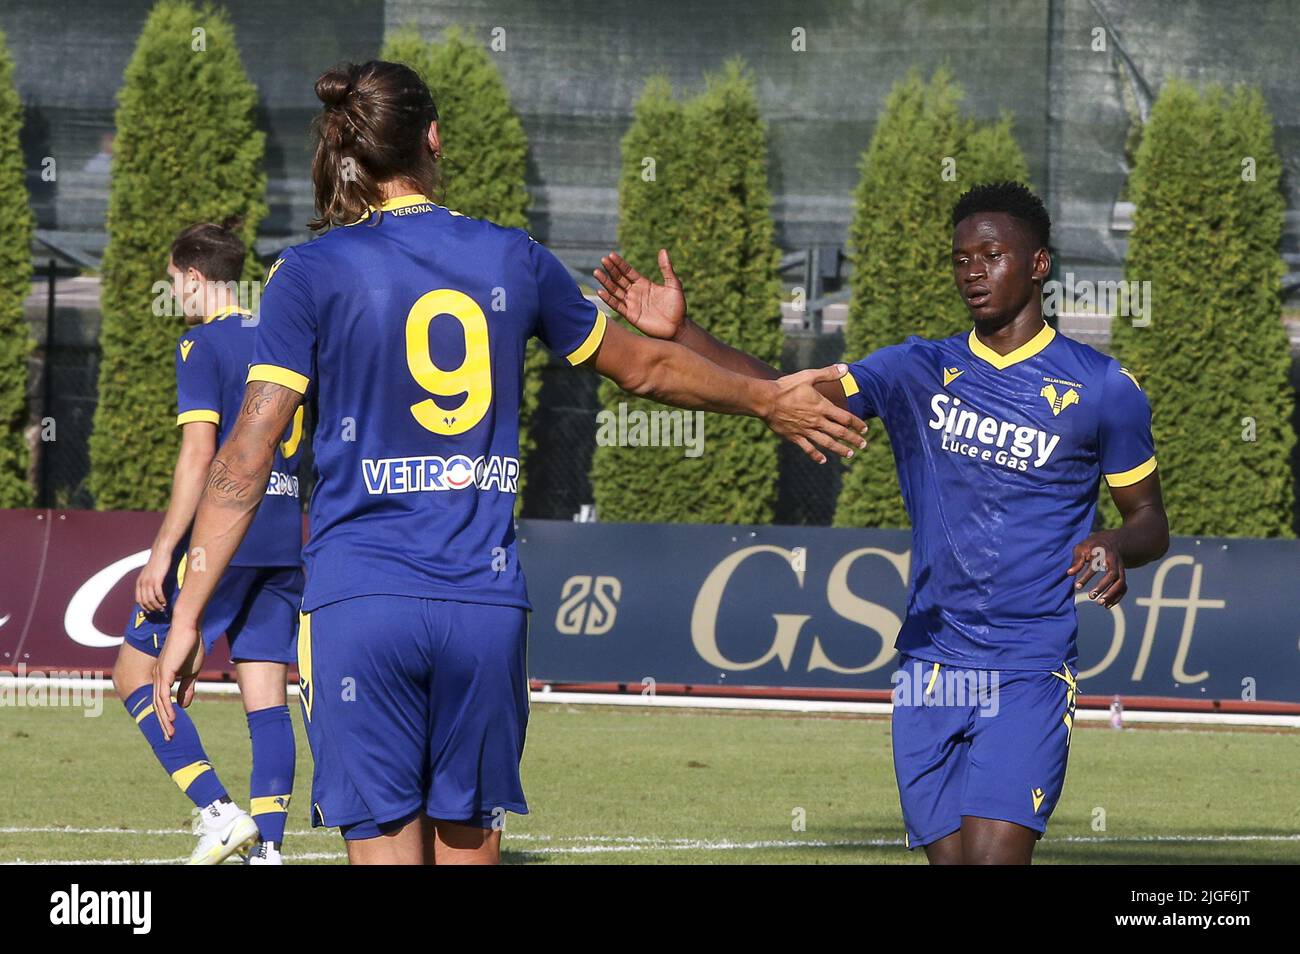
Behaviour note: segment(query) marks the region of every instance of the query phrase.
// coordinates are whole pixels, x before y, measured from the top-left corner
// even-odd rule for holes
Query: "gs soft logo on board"
[[[788,564],[797,589],[803,590],[806,578],[806,553],[802,547],[790,549],[765,544],[745,547],[730,554],[711,569],[696,595],[690,620],[691,641],[698,656],[714,668],[733,672],[758,669],[778,660],[783,671],[789,671],[805,625],[813,617],[808,613],[771,612],[774,626],[765,651],[749,659],[730,659],[719,646],[718,621],[728,585],[747,561],[759,554],[773,554]],[[881,557],[895,570],[902,585],[906,587],[910,566],[910,551],[900,553],[874,546],[854,549],[839,557],[828,575],[825,592],[826,605],[834,614],[867,630],[878,643],[873,657],[861,666],[849,666],[833,660],[818,634],[811,634],[811,651],[806,671],[824,670],[844,675],[859,675],[883,668],[895,656],[894,640],[903,620],[889,608],[860,596],[849,588],[849,574],[856,561],[865,557]]]
[[[566,580],[562,588],[560,605],[556,613],[555,626],[557,632],[566,635],[605,635],[613,628],[617,615],[617,605],[622,593],[622,586],[618,578],[610,576],[575,575]]]

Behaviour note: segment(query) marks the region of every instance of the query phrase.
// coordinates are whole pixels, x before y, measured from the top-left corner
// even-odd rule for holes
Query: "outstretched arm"
[[[170,698],[172,683],[181,678],[178,700],[185,707],[193,697],[193,683],[204,654],[199,635],[203,610],[243,539],[264,496],[277,446],[303,396],[287,387],[264,381],[249,382],[238,420],[212,462],[194,520],[185,582],[172,613],[172,625],[155,670],[154,705],[166,737],[170,738],[174,716]]]
[[[794,443],[820,464],[827,459],[818,447],[848,458],[864,446],[865,422],[820,395],[814,385],[829,382],[834,386],[846,369],[842,366],[808,370],[774,380],[749,376],[730,371],[677,344],[635,334],[611,322],[599,346],[586,363],[630,393],[670,405],[760,418],[776,433]]]
[[[1110,493],[1123,519],[1121,528],[1096,532],[1075,546],[1073,562],[1067,572],[1075,577],[1075,590],[1082,589],[1096,574],[1102,573],[1089,592],[1090,598],[1109,608],[1117,604],[1127,592],[1125,569],[1141,566],[1163,556],[1169,545],[1168,521],[1163,504],[1158,472],[1154,472],[1137,483],[1123,487],[1110,487]]]
[[[644,277],[614,251],[601,258],[603,268],[592,273],[602,287],[597,291],[600,298],[633,326],[647,335],[677,343],[725,369],[734,373],[763,380],[775,380],[781,377],[780,372],[759,359],[719,340],[690,319],[681,282],[673,270],[667,249],[660,249],[657,259],[664,283],[657,284]],[[820,393],[839,408],[847,408],[843,387],[835,380],[818,382],[814,385]]]

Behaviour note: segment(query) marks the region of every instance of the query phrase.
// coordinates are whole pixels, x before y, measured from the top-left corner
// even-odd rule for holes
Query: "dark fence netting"
[[[545,366],[539,403],[531,429],[536,441],[536,449],[526,462],[525,516],[555,519],[569,519],[578,514],[583,505],[593,503],[589,472],[595,447],[596,415],[600,408],[598,393],[600,377],[593,372],[552,360]]]
[[[815,248],[844,253],[860,159],[892,85],[913,68],[925,75],[946,66],[965,91],[963,112],[984,122],[1009,113],[1035,188],[1044,194],[1054,220],[1059,276],[1092,281],[1119,277],[1133,216],[1126,189],[1134,147],[1154,96],[1168,77],[1259,87],[1273,115],[1288,207],[1282,250],[1289,268],[1284,294],[1294,303],[1300,278],[1300,73],[1293,67],[1300,31],[1295,0],[1226,4],[1211,0],[1003,0],[999,3],[811,0],[794,6],[784,0],[664,0],[592,20],[585,6],[473,0],[320,0],[306,17],[296,0],[230,0],[222,5],[233,23],[245,67],[259,91],[258,124],[265,130],[269,212],[257,244],[263,258],[304,239],[311,209],[309,122],[319,107],[312,82],[329,64],[377,56],[386,33],[409,24],[431,38],[455,23],[490,44],[529,139],[530,230],[582,274],[616,243],[621,140],[646,77],[661,71],[682,91],[693,91],[729,57],[742,56],[753,72],[768,133],[769,174],[778,242],[787,254]],[[25,111],[22,144],[38,231],[38,266],[51,250],[60,256],[65,276],[96,270],[103,251],[116,94],[152,0],[0,2],[0,13]],[[71,302],[62,290],[52,323],[41,301],[29,307],[38,350],[33,363],[34,478],[43,504],[86,505],[86,444],[96,399],[98,304]],[[528,515],[569,518],[591,500],[589,472],[595,432],[596,382],[591,373],[547,369],[526,496]],[[838,488],[840,465],[816,467],[790,447],[782,447],[778,522],[828,524]],[[840,357],[838,333],[789,332],[785,369],[828,363]],[[40,442],[36,422],[52,416],[58,439]]]
[[[786,0],[732,0],[704,5],[688,0],[619,6],[615,16],[592,20],[582,5],[535,4],[529,0],[386,0],[320,0],[306,19],[294,0],[232,0],[224,5],[234,25],[245,67],[259,91],[259,123],[267,133],[268,215],[258,245],[263,254],[305,238],[311,205],[309,121],[318,107],[311,85],[323,69],[337,61],[377,56],[385,32],[411,23],[429,37],[456,23],[484,42],[505,46],[493,52],[529,138],[530,231],[581,270],[616,240],[619,143],[647,75],[664,71],[681,90],[695,89],[730,56],[742,56],[753,71],[769,133],[769,173],[779,243],[787,250],[845,243],[860,158],[892,84],[914,68],[926,73],[946,65],[965,91],[964,111],[986,121],[1010,113],[1034,186],[1046,194],[1063,263],[1090,281],[1117,276],[1132,214],[1124,202],[1134,132],[1166,77],[1183,74],[1199,82],[1248,83],[1259,87],[1273,113],[1290,209],[1300,206],[1300,71],[1293,69],[1300,28],[1293,0],[1228,5],[1214,0],[1051,0],[1004,0],[1000,3],[808,0],[792,20]],[[6,32],[26,113],[22,138],[38,225],[96,253],[102,249],[115,98],[150,0],[0,2],[0,27]],[[1289,215],[1284,246],[1291,268],[1290,295],[1300,286],[1300,214]],[[793,50],[792,28],[804,30],[804,51]],[[42,174],[55,159],[56,179]]]
[[[66,508],[85,508],[94,505],[86,486],[90,465],[88,446],[97,399],[100,350],[98,339],[100,320],[98,308],[99,282],[92,278],[66,277],[59,279],[51,302],[50,263],[43,263],[31,297],[27,301],[27,311],[35,347],[30,364],[29,386],[33,484],[39,506]]]

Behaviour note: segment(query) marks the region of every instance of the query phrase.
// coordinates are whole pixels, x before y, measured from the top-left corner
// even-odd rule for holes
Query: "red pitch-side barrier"
[[[106,676],[111,670],[134,600],[134,584],[162,518],[159,513],[33,510],[0,510],[0,669],[13,672],[25,670],[101,672]],[[204,678],[233,680],[233,669],[223,640],[208,658]]]
[[[132,606],[134,583],[162,518],[159,513],[32,510],[0,510],[0,670],[109,674]],[[655,687],[657,695],[803,699],[831,701],[889,701],[890,692],[880,689],[788,687],[777,685],[715,685],[663,680]],[[1124,702],[1128,708],[1196,712],[1299,714],[1300,705],[1294,702],[1175,698],[1125,693]],[[534,689],[548,684],[553,690],[640,694],[640,683],[571,678],[534,681]],[[562,589],[545,586],[545,565],[539,575],[544,585],[532,587],[536,624],[544,625],[563,611]],[[232,681],[234,672],[223,640],[208,658],[202,678],[211,681]],[[1084,695],[1079,703],[1087,707],[1106,707],[1110,697]]]

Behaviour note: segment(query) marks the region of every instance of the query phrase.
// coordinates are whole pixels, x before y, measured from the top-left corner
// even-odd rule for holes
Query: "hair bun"
[[[231,233],[236,233],[242,230],[244,220],[241,215],[236,213],[227,216],[220,222],[220,228],[225,231]]]
[[[341,107],[353,91],[354,87],[352,76],[354,69],[351,63],[330,69],[318,78],[315,85],[315,92],[319,100],[327,107]]]

